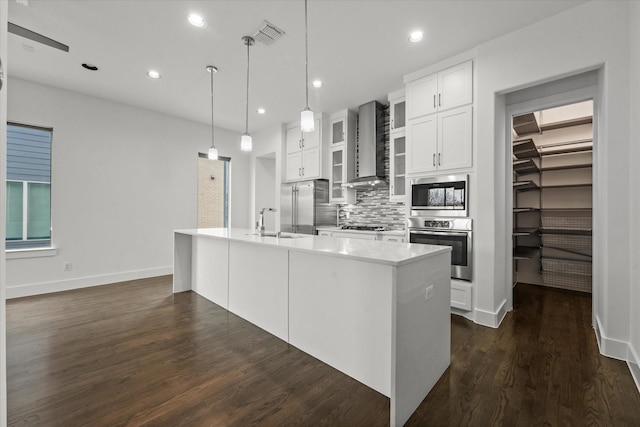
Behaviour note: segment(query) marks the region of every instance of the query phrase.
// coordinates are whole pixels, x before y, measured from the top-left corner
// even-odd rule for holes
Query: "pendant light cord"
[[[214,73],[213,69],[208,72],[211,73],[211,148],[215,148],[214,139],[213,134],[214,136],[213,115],[213,73]]]
[[[309,110],[308,91],[308,33],[307,10],[307,0],[305,0],[305,83],[306,109]]]
[[[245,37],[245,42],[247,46],[247,80],[246,85],[247,89],[246,94],[246,103],[245,126],[245,134],[249,135],[248,130],[248,113],[249,91],[249,67],[250,59],[249,50],[251,45],[253,41],[253,39],[249,37]]]

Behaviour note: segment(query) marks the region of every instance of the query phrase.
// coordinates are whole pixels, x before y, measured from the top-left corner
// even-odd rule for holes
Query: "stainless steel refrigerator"
[[[329,204],[329,180],[319,179],[293,183],[283,184],[281,190],[281,204],[280,208],[281,220],[281,231],[286,232],[308,234],[316,234],[316,227],[321,226],[337,226],[337,205],[333,205]]]

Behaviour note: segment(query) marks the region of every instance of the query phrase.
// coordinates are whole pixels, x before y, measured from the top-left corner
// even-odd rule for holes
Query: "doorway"
[[[593,176],[593,99],[529,112],[512,116],[512,174],[513,226],[512,230],[513,246],[513,284],[522,283],[592,293],[592,268],[593,246],[592,240]]]
[[[597,307],[602,254],[601,231],[597,225],[602,215],[601,208],[593,201],[598,200],[598,154],[601,149],[598,139],[599,69],[579,74],[505,94],[506,115],[505,120],[506,143],[505,156],[506,225],[505,246],[514,248],[507,251],[507,259],[513,266],[507,270],[505,307],[510,311],[513,307],[513,289],[518,282],[523,283],[533,282],[534,286],[555,287],[564,287],[566,279],[577,279],[569,284],[574,290],[591,295],[592,307]],[[529,114],[544,128],[529,135],[540,135],[544,138],[554,134],[570,133],[573,128],[589,128],[590,141],[581,145],[591,145],[575,157],[573,162],[552,163],[551,157],[543,156],[541,168],[550,167],[543,177],[534,175],[527,180],[522,170],[514,170],[514,161],[526,160],[526,156],[514,155],[512,140],[527,139],[526,134],[518,135],[513,126],[515,117],[521,117],[517,126],[524,125]],[[584,102],[591,101],[591,118],[589,122],[572,126],[559,126],[557,130],[545,128],[544,121],[537,112]],[[544,236],[540,229],[551,229],[555,217],[568,222],[572,217],[566,213],[582,215],[577,221],[582,221],[575,235],[569,234],[569,238],[558,236]],[[536,146],[536,150],[562,150],[552,144],[565,142],[558,137],[538,143],[549,147]],[[533,181],[533,185],[548,187],[540,190],[524,190],[523,186],[515,190],[512,184],[517,181]],[[573,199],[576,195],[585,193],[591,196],[588,204]],[[589,138],[578,136],[564,140],[577,143],[571,145],[581,149],[578,140]],[[591,166],[586,168],[587,161],[575,160],[580,156],[591,158]],[[565,212],[558,211],[556,216],[546,215],[561,207],[568,208]],[[532,208],[532,212],[514,213],[514,209]],[[576,167],[556,171],[552,168],[569,165]],[[567,153],[556,157],[562,159],[575,155]],[[559,201],[573,202],[566,206],[557,205]],[[596,225],[588,232],[588,221]],[[596,310],[592,310],[592,322],[595,322]],[[576,245],[570,246],[570,242],[581,245],[575,252]],[[549,111],[546,121],[550,122],[552,115]],[[546,267],[547,282],[542,277]],[[523,236],[514,236],[514,228],[516,234],[527,233]],[[584,263],[570,262],[576,258]],[[566,188],[552,188],[554,184]],[[559,258],[562,262],[556,263],[554,258]],[[559,277],[566,273],[575,275]],[[539,160],[533,160],[539,168]],[[519,260],[520,256],[531,259]],[[583,208],[583,212],[577,212],[578,208]],[[516,164],[516,169],[524,166]],[[578,267],[572,271],[568,267]]]
[[[206,154],[199,153],[197,167],[197,228],[225,228],[229,226],[229,180],[230,158],[221,157],[217,160],[209,160]]]

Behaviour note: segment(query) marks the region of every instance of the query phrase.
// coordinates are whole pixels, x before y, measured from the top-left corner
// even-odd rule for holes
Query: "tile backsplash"
[[[345,204],[339,205],[339,225],[380,225],[385,226],[390,229],[404,229],[405,225],[405,203],[389,202],[389,192],[388,188],[377,188],[375,189],[357,189],[356,204]],[[387,104],[384,110],[384,124],[385,148],[384,152],[385,166],[385,176],[389,181],[389,148],[390,144],[389,131],[389,108]],[[356,160],[356,171],[359,166]]]
[[[346,205],[340,205],[339,212],[339,225],[383,225],[390,229],[404,229],[405,225],[405,207],[404,203],[389,202],[389,189],[372,189],[368,190],[357,190],[356,204]]]

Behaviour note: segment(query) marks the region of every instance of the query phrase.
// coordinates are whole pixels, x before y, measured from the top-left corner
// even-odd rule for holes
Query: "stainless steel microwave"
[[[410,180],[411,216],[427,216],[468,217],[468,205],[469,175],[447,175],[443,176],[420,178],[415,178]]]

